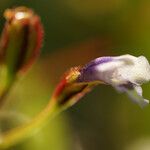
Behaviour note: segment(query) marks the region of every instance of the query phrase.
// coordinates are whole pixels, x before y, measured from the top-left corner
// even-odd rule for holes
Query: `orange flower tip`
[[[76,67],[72,68],[68,71],[65,73],[60,82],[57,86],[54,93],[53,97],[58,97],[67,86],[71,84],[76,82],[80,74],[80,67]]]

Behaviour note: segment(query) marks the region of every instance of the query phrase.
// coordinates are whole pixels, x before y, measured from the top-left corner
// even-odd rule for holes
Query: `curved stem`
[[[29,122],[21,126],[15,128],[7,132],[2,135],[0,135],[0,149],[3,148],[7,148],[21,140],[27,137],[35,132],[40,129],[42,125],[46,122],[47,118],[51,119],[61,111],[62,111],[62,108],[58,106],[55,102],[56,101],[52,99],[52,101],[51,99],[48,105],[47,105],[43,111],[42,111],[34,118]]]
[[[14,144],[31,135],[36,131],[40,129],[45,123],[46,121],[51,119],[60,112],[70,107],[74,104],[82,97],[87,93],[95,86],[99,83],[96,82],[86,83],[74,83],[70,84],[67,85],[63,83],[63,87],[61,83],[59,86],[58,85],[54,92],[51,99],[45,108],[35,117],[29,122],[25,124],[10,130],[10,131],[3,133],[5,134],[0,135],[0,149],[9,147]],[[62,82],[63,81],[59,82],[62,83]]]

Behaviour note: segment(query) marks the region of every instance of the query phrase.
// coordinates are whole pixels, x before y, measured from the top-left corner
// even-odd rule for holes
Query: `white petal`
[[[137,103],[139,106],[142,107],[142,108],[149,104],[149,100],[144,99],[141,95],[139,95],[139,93],[137,93],[137,91],[136,91],[138,89],[128,90],[127,88],[126,93],[127,93],[127,95],[129,96],[134,103]],[[138,91],[139,92],[139,91]]]
[[[127,54],[125,55],[115,57],[116,61],[117,60],[123,61],[129,64],[133,64],[134,62],[137,58],[137,57]]]
[[[97,66],[96,69],[101,72],[108,71],[109,70],[113,70],[123,65],[125,63],[122,61],[110,61],[112,62],[105,63]]]
[[[117,69],[118,75],[115,77],[118,78],[118,76],[120,80],[124,80],[129,81],[132,83],[137,84],[141,84],[150,80],[150,66],[147,60],[144,56],[141,56],[133,59],[133,64],[126,64]]]
[[[106,82],[106,83],[116,85],[125,83],[124,82],[124,80],[120,79],[123,81],[120,81],[119,76],[117,72],[118,72],[118,68],[122,67],[123,65],[124,67],[124,62],[122,61],[120,61],[116,60],[118,61],[113,61],[99,65],[95,67],[96,73],[94,74],[97,74],[97,78],[98,78]]]
[[[131,101],[137,104],[141,107],[143,108],[144,107],[149,104],[149,100],[143,98],[142,95],[142,88],[139,86],[132,87],[134,88],[132,89],[128,88],[124,86],[112,86],[120,93],[126,93],[129,97]]]
[[[142,87],[140,86],[135,86],[135,88],[134,86],[135,90],[138,94],[138,95],[142,96],[143,90],[142,92]]]

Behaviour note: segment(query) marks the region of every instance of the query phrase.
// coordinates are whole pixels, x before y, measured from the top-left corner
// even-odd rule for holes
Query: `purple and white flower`
[[[143,107],[149,103],[149,101],[143,98],[142,95],[142,90],[141,85],[146,82],[150,81],[150,66],[148,60],[143,56],[136,57],[131,55],[125,55],[113,57],[101,57],[94,60],[89,63],[81,69],[81,73],[78,80],[80,82],[88,82],[99,81],[113,86],[117,91],[121,92],[125,92],[134,102],[139,104],[142,108]]]

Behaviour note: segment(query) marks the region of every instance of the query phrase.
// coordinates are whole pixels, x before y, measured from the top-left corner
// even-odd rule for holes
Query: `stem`
[[[0,85],[1,83],[0,88],[0,109],[2,109],[7,102],[5,101],[7,101],[6,98],[9,92],[17,79],[15,75],[9,74],[9,73],[5,65],[2,65],[0,69]]]
[[[9,92],[13,85],[13,82],[11,82],[3,92],[0,97],[0,107],[1,111],[2,109],[6,104],[7,102],[7,98],[6,98]]]
[[[54,99],[53,98],[45,108],[43,111],[42,111],[34,118],[29,122],[24,125],[17,127],[5,133],[3,134],[5,135],[1,135],[0,140],[0,149],[3,148],[7,148],[14,144],[31,135],[36,131],[40,129],[45,123],[47,119],[47,118],[51,119],[60,112],[62,111],[62,108],[60,107],[56,104]]]
[[[99,83],[95,82],[88,83],[71,83],[68,85],[67,86],[65,81],[65,85],[63,82],[63,87],[60,83],[61,86],[58,86],[53,94],[51,99],[45,108],[35,117],[29,122],[23,125],[21,125],[18,127],[14,128],[9,131],[4,133],[0,138],[0,149],[3,148],[7,148],[18,142],[31,135],[36,131],[40,129],[45,123],[47,120],[51,119],[60,112],[68,108],[74,104],[82,97],[87,93],[95,86]]]

